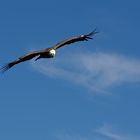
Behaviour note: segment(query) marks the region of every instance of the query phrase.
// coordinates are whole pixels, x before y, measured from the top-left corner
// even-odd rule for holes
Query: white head
[[[54,57],[56,53],[56,52],[53,48],[51,51],[50,49],[50,53],[49,51],[50,55],[52,55],[52,57]]]

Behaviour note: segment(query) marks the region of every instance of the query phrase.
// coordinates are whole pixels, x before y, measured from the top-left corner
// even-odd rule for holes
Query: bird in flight
[[[35,57],[36,58],[35,61],[41,58],[52,58],[54,57],[56,53],[56,49],[57,49],[65,45],[81,41],[88,41],[90,39],[94,39],[91,37],[98,33],[96,30],[96,29],[94,30],[88,34],[84,34],[79,36],[67,39],[60,42],[49,48],[42,50],[36,51],[29,53],[26,54],[20,57],[13,61],[12,61],[1,68],[1,71],[4,72],[8,70],[12,67],[17,64],[31,59]]]

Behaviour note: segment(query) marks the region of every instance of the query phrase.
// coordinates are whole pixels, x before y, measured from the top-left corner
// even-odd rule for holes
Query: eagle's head
[[[53,49],[49,51],[50,56],[53,57],[54,57],[56,53],[57,52]]]

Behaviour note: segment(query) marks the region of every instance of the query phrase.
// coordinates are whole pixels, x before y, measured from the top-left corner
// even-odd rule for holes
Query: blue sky
[[[26,62],[18,65],[1,75],[0,86],[0,139],[5,140],[28,140],[32,139],[37,140],[111,140],[140,140],[140,112],[139,108],[140,104],[140,58],[139,54],[140,50],[139,34],[140,16],[139,1],[135,0],[122,1],[122,0],[115,1],[107,0],[85,0],[87,1],[75,0],[68,1],[60,0],[53,0],[41,1],[25,0],[24,2],[18,1],[10,1],[0,2],[0,44],[1,48],[0,57],[0,65],[3,66],[4,64],[13,60],[27,52],[47,48],[64,39],[90,32],[96,27],[100,32],[94,39],[87,42],[80,42],[66,46],[58,50],[54,59]]]

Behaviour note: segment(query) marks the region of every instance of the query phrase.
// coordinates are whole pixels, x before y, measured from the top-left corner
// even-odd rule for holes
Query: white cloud
[[[114,126],[108,124],[104,124],[104,125],[97,129],[92,130],[94,131],[88,132],[88,134],[87,135],[83,134],[79,133],[81,134],[71,134],[64,132],[66,133],[60,133],[56,135],[56,139],[59,140],[139,140],[140,138],[140,136],[139,135],[129,134],[128,133],[126,134],[122,132],[121,133],[118,127],[114,127]],[[119,131],[117,131],[118,129]]]
[[[81,53],[65,54],[64,56],[53,58],[55,59],[50,59],[45,62],[32,63],[32,66],[37,70],[43,74],[50,77],[56,78],[60,78],[66,80],[68,80],[72,82],[93,90],[98,92],[105,93],[105,89],[109,89],[110,87],[114,87],[120,85],[124,83],[130,83],[139,82],[140,80],[140,60],[137,60],[120,55],[115,54],[101,53],[89,53],[85,52],[87,53]]]
[[[113,126],[108,124],[104,124],[103,126],[96,130],[94,131],[99,134],[104,138],[107,138],[109,140],[139,140],[140,138],[140,136],[138,136],[131,134],[125,134],[121,133],[121,135],[118,131],[117,133]]]
[[[63,134],[59,135],[61,134],[57,135],[57,139],[60,140],[91,140],[89,138],[78,135],[74,136],[76,135],[71,135],[67,133]]]
[[[112,131],[114,131],[112,126],[108,125],[109,124],[104,124],[104,125],[95,131],[96,132],[104,137],[109,138],[107,139],[120,140],[125,140],[125,137],[119,134],[117,134],[114,132]]]

